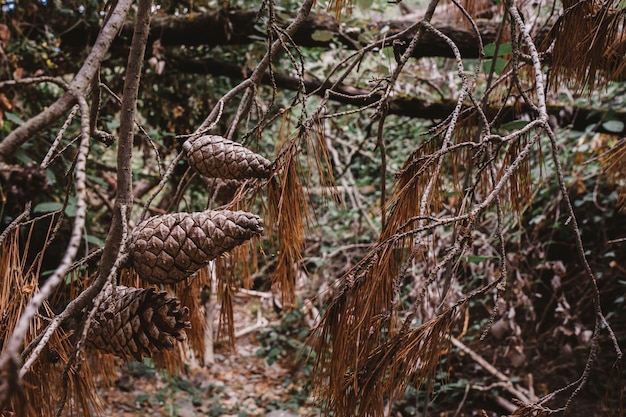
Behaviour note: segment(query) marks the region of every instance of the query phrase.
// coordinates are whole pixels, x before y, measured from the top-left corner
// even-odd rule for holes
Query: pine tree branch
[[[515,396],[520,402],[529,403],[536,400],[535,398],[531,398],[529,394],[525,392],[523,392],[521,387],[517,386],[505,375],[481,356],[459,340],[452,336],[450,339],[453,345],[468,355],[479,365],[485,370],[502,382],[504,383],[504,389]]]

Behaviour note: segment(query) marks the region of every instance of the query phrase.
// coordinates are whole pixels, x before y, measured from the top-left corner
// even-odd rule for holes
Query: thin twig
[[[64,90],[70,89],[67,83],[61,79],[53,77],[47,76],[42,76],[40,77],[27,77],[19,79],[7,80],[0,82],[0,89],[7,87],[15,86],[20,85],[27,85],[48,82],[55,84],[60,87]]]
[[[32,205],[32,201],[26,202],[26,204],[24,209],[22,213],[15,218],[6,228],[0,235],[0,247],[5,239],[17,228],[24,222],[29,219],[31,213]]]
[[[504,383],[503,387],[521,401],[528,404],[535,400],[529,398],[526,393],[522,392],[522,388],[512,383],[510,379],[487,361],[481,356],[456,338],[452,336],[450,338],[452,344],[468,355],[486,371]]]
[[[61,141],[66,131],[70,125],[79,109],[79,105],[75,105],[68,116],[65,121],[63,125],[57,134],[53,142],[45,156],[40,165],[41,168],[47,168],[53,160],[53,156]]]
[[[140,216],[140,220],[144,220],[149,210],[150,205],[156,196],[164,189],[167,182],[173,173],[176,166],[181,159],[184,155],[183,150],[177,154],[169,165],[168,168],[161,179],[157,187],[150,195],[146,201]]]

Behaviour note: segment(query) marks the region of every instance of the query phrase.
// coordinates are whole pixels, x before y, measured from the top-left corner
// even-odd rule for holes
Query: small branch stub
[[[167,214],[150,218],[138,225],[132,233],[129,252],[132,265],[141,278],[151,283],[172,284],[187,278],[215,258],[263,232],[262,221],[257,215],[243,211],[217,210],[208,210],[203,212]]]
[[[151,357],[154,353],[173,348],[176,340],[185,341],[184,329],[192,327],[187,319],[189,312],[187,307],[180,308],[180,303],[178,299],[167,296],[166,291],[157,291],[153,288],[136,288],[119,286],[110,287],[108,295],[98,309],[94,321],[90,327],[87,339],[87,344],[103,352],[113,354],[124,359],[134,358],[139,361],[144,357]]]
[[[240,144],[216,135],[205,135],[194,140],[185,142],[183,146],[188,162],[197,172],[206,177],[230,179],[267,178],[271,175],[272,163],[264,157],[253,152]]]

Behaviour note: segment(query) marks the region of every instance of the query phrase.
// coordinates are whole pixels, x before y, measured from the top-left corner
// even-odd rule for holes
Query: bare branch
[[[134,121],[136,108],[136,104],[142,65],[145,51],[150,22],[150,8],[152,4],[150,0],[140,0],[134,34],[129,55],[122,99],[122,106],[120,120],[120,134],[117,157],[117,190],[114,213],[110,229],[105,242],[105,247],[99,268],[98,277],[99,284],[108,275],[117,257],[122,238],[123,222],[120,211],[122,205],[131,208],[133,202],[132,179],[132,156]]]
[[[480,366],[499,380],[504,383],[503,386],[507,391],[515,396],[519,400],[525,403],[529,403],[535,399],[530,398],[528,393],[522,392],[522,388],[514,385],[510,379],[478,354],[459,340],[454,337],[451,337],[452,344],[471,357]]]

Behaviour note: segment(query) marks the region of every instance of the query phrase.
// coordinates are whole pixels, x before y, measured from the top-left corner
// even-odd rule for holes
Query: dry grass
[[[99,405],[94,383],[95,379],[89,366],[81,367],[75,363],[70,366],[66,365],[74,352],[74,340],[71,334],[59,328],[52,336],[43,353],[25,375],[20,386],[11,388],[8,409],[20,416],[56,416],[60,406],[69,401],[75,411],[84,416],[98,415]],[[0,296],[0,308],[2,312],[1,334],[5,337],[11,334],[22,311],[38,288],[39,272],[37,259],[29,266],[26,261],[32,228],[25,234],[24,243],[20,241],[21,233],[13,233],[3,244],[0,260],[0,280],[2,284]],[[47,324],[45,317],[55,317],[49,303],[44,303],[42,314],[32,322],[24,345],[29,343]],[[3,339],[2,346],[7,346]]]

